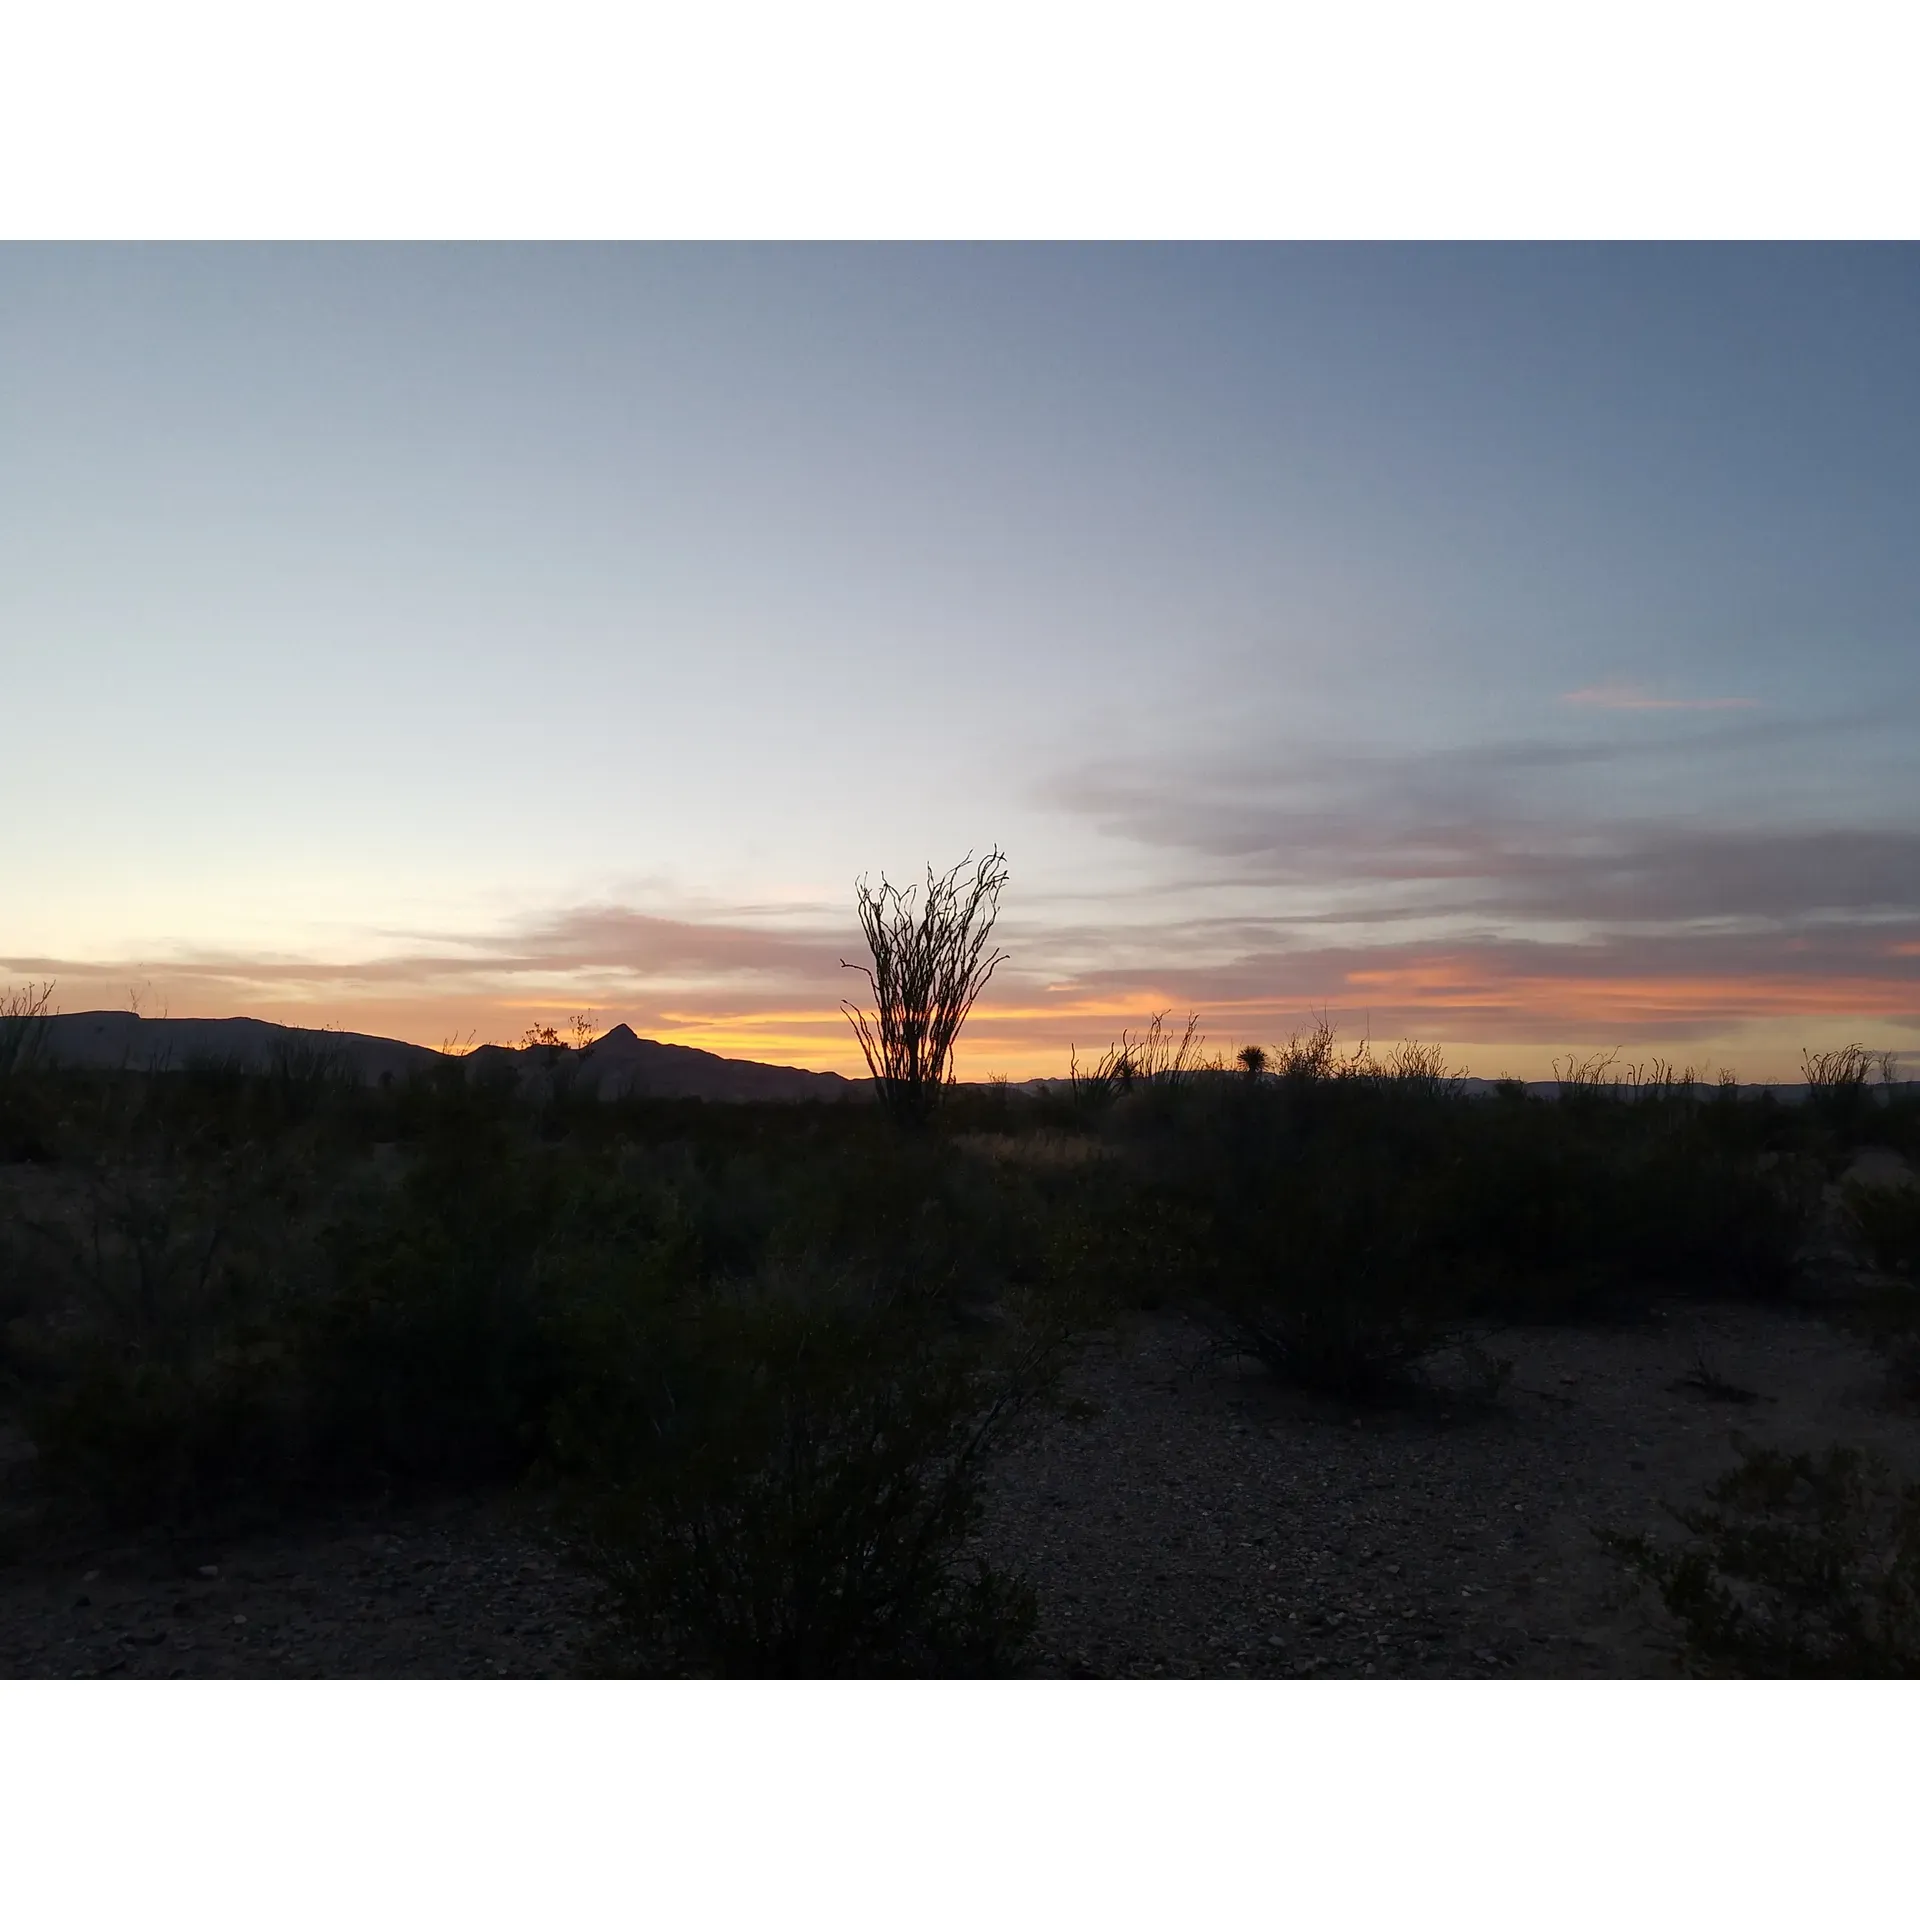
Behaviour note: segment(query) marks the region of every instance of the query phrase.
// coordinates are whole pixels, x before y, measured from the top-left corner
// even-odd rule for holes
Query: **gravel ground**
[[[1861,1341],[1822,1318],[1756,1307],[1677,1308],[1644,1326],[1510,1331],[1481,1341],[1481,1351],[1514,1367],[1494,1404],[1471,1407],[1472,1371],[1454,1356],[1453,1393],[1422,1410],[1364,1417],[1278,1389],[1261,1371],[1224,1357],[1198,1328],[1170,1314],[1143,1318],[1086,1361],[1076,1386],[1098,1411],[1054,1428],[1003,1467],[991,1549],[1031,1578],[1041,1594],[1041,1672],[1091,1676],[1645,1676],[1671,1672],[1675,1640],[1594,1537],[1595,1527],[1673,1531],[1661,1503],[1690,1504],[1737,1459],[1732,1436],[1799,1450],[1845,1442],[1877,1448],[1910,1474],[1920,1472],[1920,1421],[1886,1402],[1880,1363]],[[1703,1353],[1718,1377],[1763,1397],[1733,1405],[1679,1384]]]
[[[150,1545],[71,1551],[57,1570],[11,1568],[0,1582],[0,1672],[17,1677],[555,1677],[576,1671],[576,1649],[593,1625],[593,1586],[557,1561],[523,1514],[495,1505],[457,1503],[211,1545],[183,1555]]]
[[[999,1465],[987,1549],[1034,1581],[1041,1602],[1037,1672],[1055,1676],[1635,1676],[1671,1671],[1672,1637],[1594,1539],[1592,1528],[1661,1525],[1661,1502],[1689,1503],[1734,1460],[1733,1434],[1792,1448],[1864,1443],[1920,1474],[1920,1421],[1886,1402],[1878,1361],[1858,1338],[1812,1314],[1745,1306],[1677,1309],[1645,1326],[1506,1331],[1480,1343],[1513,1370],[1492,1404],[1474,1405],[1471,1368],[1459,1356],[1426,1407],[1364,1416],[1280,1390],[1256,1369],[1222,1356],[1198,1327],[1174,1313],[1138,1317],[1087,1351],[1072,1386],[1084,1406]],[[538,1514],[517,1503],[473,1502],[344,1517],[329,1524],[184,1549],[72,1541],[55,1556],[0,1569],[0,1675],[538,1677],[577,1672],[595,1621],[593,1588],[542,1545]],[[1734,1405],[1677,1384],[1703,1353],[1719,1375],[1761,1398]]]

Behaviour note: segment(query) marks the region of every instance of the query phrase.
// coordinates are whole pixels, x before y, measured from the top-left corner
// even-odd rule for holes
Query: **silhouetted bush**
[[[930,1115],[953,1078],[953,1052],[958,1034],[978,997],[1005,955],[989,946],[1008,872],[1005,856],[996,849],[975,863],[971,855],[941,875],[927,868],[925,900],[915,912],[916,888],[898,889],[883,877],[876,890],[863,878],[856,885],[859,916],[873,965],[841,964],[866,976],[875,1002],[871,1011],[843,1002],[884,1110],[901,1123],[920,1124]]]
[[[46,1391],[30,1398],[26,1429],[37,1445],[43,1474],[53,1490],[75,1495],[110,1520],[138,1524],[152,1521],[191,1522],[219,1508],[277,1499],[293,1466],[298,1440],[284,1355],[270,1342],[225,1345],[203,1355],[152,1358],[93,1339],[67,1345]]]
[[[1693,1539],[1679,1548],[1660,1547],[1644,1535],[1601,1535],[1631,1568],[1654,1586],[1685,1635],[1685,1666],[1696,1674],[1725,1677],[1862,1679],[1920,1677],[1920,1486],[1898,1481],[1884,1463],[1840,1447],[1817,1457],[1742,1447],[1743,1462],[1710,1490],[1710,1507],[1674,1512]]]
[[[471,1160],[436,1154],[412,1172],[391,1206],[370,1219],[346,1222],[329,1232],[329,1280],[300,1318],[301,1356],[308,1386],[315,1466],[347,1482],[374,1474],[443,1482],[471,1482],[509,1474],[527,1465],[539,1449],[549,1402],[558,1382],[552,1338],[539,1289],[538,1260],[553,1217],[554,1197],[538,1188],[537,1171],[509,1157],[480,1154]]]
[[[1892,1056],[1852,1044],[1825,1052],[1803,1052],[1803,1068],[1808,1108],[1850,1145],[1861,1136],[1863,1122],[1875,1104],[1875,1081],[1892,1082]]]
[[[1234,1342],[1289,1379],[1359,1398],[1406,1391],[1426,1354],[1475,1317],[1547,1320],[1638,1310],[1664,1294],[1784,1295],[1793,1281],[1819,1198],[1818,1168],[1802,1156],[1761,1153],[1779,1124],[1778,1109],[1723,1111],[1677,1072],[1651,1073],[1622,1088],[1574,1070],[1560,1099],[1468,1099],[1432,1050],[1402,1049],[1382,1060],[1363,1045],[1343,1054],[1326,1022],[1290,1039],[1269,1071],[1199,1071],[1142,1099],[1136,1083],[1077,1116],[1117,1158],[1082,1178],[1079,1208],[1056,1227],[1067,1243],[1064,1262],[1123,1302],[1184,1298],[1205,1306]],[[1118,1083],[1091,1073],[1083,1085]]]
[[[1817,1203],[1818,1185],[1789,1163],[1765,1168],[1757,1153],[1719,1143],[1691,1107],[1663,1113],[1606,1102],[1556,1104],[1491,1102],[1473,1114],[1447,1179],[1445,1238],[1455,1254],[1479,1273],[1484,1304],[1526,1319],[1582,1313],[1671,1293],[1729,1293],[1776,1299],[1788,1290]]]
[[[1193,1031],[1159,1022],[1114,1050],[1101,1099],[959,1090],[922,1126],[897,1128],[880,1108],[531,1099],[512,1059],[489,1078],[456,1062],[383,1088],[356,1085],[331,1053],[283,1054],[265,1074],[209,1063],[177,1073],[32,1072],[0,1079],[34,1151],[0,1176],[0,1401],[37,1441],[47,1488],[127,1517],[176,1517],[243,1500],[295,1503],[379,1485],[484,1484],[555,1465],[555,1420],[601,1377],[610,1354],[709,1355],[727,1314],[767,1313],[767,1340],[789,1325],[765,1275],[824,1274],[887,1312],[824,1318],[849,1373],[882,1365],[884,1323],[912,1330],[909,1372],[986,1352],[1008,1295],[1047,1299],[1066,1318],[1173,1304],[1196,1309],[1287,1378],[1361,1398],[1405,1391],[1427,1353],[1474,1321],[1607,1313],[1670,1292],[1780,1294],[1795,1271],[1832,1129],[1813,1107],[1701,1097],[1678,1076],[1647,1074],[1630,1091],[1569,1076],[1569,1099],[1467,1099],[1432,1050],[1342,1051],[1324,1021],[1251,1069],[1209,1061]],[[914,1430],[938,1395],[888,1412]],[[688,1382],[733,1378],[685,1358]],[[1900,1124],[1909,1101],[1873,1109]]]
[[[4,1354],[20,1416],[50,1486],[121,1520],[186,1519],[216,1503],[280,1486],[290,1462],[298,1392],[291,1356],[289,1303],[276,1292],[274,1256],[280,1249],[253,1170],[185,1168],[160,1162],[93,1170],[70,1214],[35,1217],[16,1244],[28,1311],[11,1319]]]
[[[993,1162],[925,1129],[895,1131],[872,1109],[743,1108],[660,1102],[540,1104],[451,1070],[385,1090],[353,1086],[322,1062],[312,1075],[246,1074],[210,1066],[168,1075],[36,1075],[60,1154],[0,1193],[0,1401],[37,1443],[45,1488],[123,1521],[183,1520],[250,1503],[289,1506],[371,1486],[477,1484],[511,1478],[549,1456],[554,1407],[601,1366],[601,1328],[643,1303],[688,1302],[770,1270],[837,1271],[869,1287],[884,1285],[948,1337],[991,1319],[999,1293],[1052,1275],[1048,1209],[1071,1208],[1072,1170],[1055,1170],[1051,1195],[1021,1161]]]
[[[1384,1155],[1343,1141],[1338,1152],[1310,1149],[1268,1171],[1257,1189],[1226,1195],[1214,1222],[1212,1269],[1202,1287],[1234,1344],[1292,1383],[1358,1400],[1395,1396],[1412,1386],[1415,1364],[1438,1345],[1459,1309],[1438,1254],[1418,1181]]]
[[[581,1560],[607,1584],[624,1631],[618,1661],[637,1671],[771,1677],[1000,1674],[1017,1670],[1034,1619],[1031,1596],[976,1554],[982,1464],[1038,1384],[1033,1366],[981,1355],[898,1302],[813,1299],[762,1287],[712,1296],[664,1317],[562,1410],[562,1453],[585,1488],[577,1539]]]
[[[1845,1207],[1877,1267],[1885,1274],[1920,1276],[1920,1185],[1868,1185],[1849,1181],[1844,1194]]]
[[[48,1029],[48,1012],[51,1005],[54,982],[15,987],[0,995],[0,1080],[31,1069],[38,1064]]]

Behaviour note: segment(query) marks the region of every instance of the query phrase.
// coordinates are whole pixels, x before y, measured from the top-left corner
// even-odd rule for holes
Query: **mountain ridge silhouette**
[[[123,1010],[45,1015],[38,1057],[47,1064],[79,1068],[163,1071],[219,1067],[248,1071],[346,1069],[363,1084],[377,1084],[456,1062],[470,1075],[505,1071],[539,1085],[564,1072],[574,1087],[608,1099],[625,1096],[735,1100],[834,1100],[865,1096],[867,1084],[833,1073],[732,1058],[682,1044],[646,1039],[621,1022],[583,1049],[485,1045],[458,1056],[385,1036],[291,1026],[250,1016],[211,1018],[154,1018]]]

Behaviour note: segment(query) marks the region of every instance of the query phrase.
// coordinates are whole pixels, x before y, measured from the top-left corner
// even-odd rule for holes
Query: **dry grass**
[[[1062,1168],[1082,1166],[1119,1157],[1120,1149],[1110,1141],[1052,1130],[1019,1135],[980,1133],[956,1136],[954,1144],[961,1150],[999,1164],[1043,1168]]]

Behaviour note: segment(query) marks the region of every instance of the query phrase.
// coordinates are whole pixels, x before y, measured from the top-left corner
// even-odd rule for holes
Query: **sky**
[[[51,978],[61,1007],[261,1016],[442,1043],[508,1039],[574,1012],[733,1055],[858,1071],[841,1005],[861,950],[853,883],[1004,848],[1003,963],[960,1043],[962,1076],[1054,1074],[1168,1008],[1229,1049],[1331,1018],[1343,1039],[1438,1041],[1455,1067],[1533,1077],[1605,1049],[1756,1078],[1796,1078],[1802,1050],[1849,1042],[1920,1054],[1920,251],[1910,246],[1184,246],[0,246],[0,983]]]

